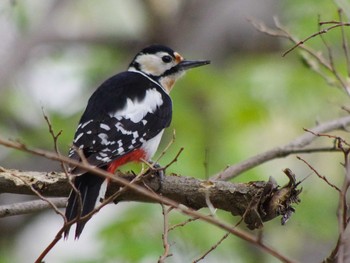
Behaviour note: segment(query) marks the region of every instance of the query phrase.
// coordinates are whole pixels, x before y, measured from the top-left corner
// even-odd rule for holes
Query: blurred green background
[[[297,50],[284,57],[280,56],[292,44],[257,32],[247,20],[250,16],[273,26],[273,16],[277,15],[282,23],[294,34],[302,39],[317,31],[318,14],[324,20],[338,19],[336,6],[332,1],[222,0],[215,1],[205,0],[178,1],[174,0],[124,1],[71,1],[7,0],[0,3],[0,30],[2,37],[0,44],[0,136],[18,140],[35,147],[53,151],[53,142],[42,114],[42,106],[56,131],[63,130],[59,143],[61,152],[66,153],[72,140],[77,123],[91,93],[106,78],[125,69],[137,51],[151,43],[161,43],[171,47],[188,59],[211,59],[212,65],[190,71],[177,83],[173,91],[174,115],[171,127],[166,132],[160,148],[165,148],[176,130],[176,140],[160,163],[165,165],[172,160],[180,148],[185,147],[178,161],[169,168],[168,172],[205,179],[230,165],[274,147],[286,144],[303,133],[303,128],[311,128],[319,122],[335,119],[346,114],[340,107],[348,105],[348,97],[342,90],[328,86],[325,81],[306,66]],[[47,257],[47,262],[155,262],[163,252],[161,237],[163,220],[160,205],[151,204],[126,203],[106,207],[90,221],[79,242],[61,241]],[[338,202],[338,194],[313,174],[303,184],[302,203],[296,207],[296,212],[286,226],[281,226],[279,218],[266,223],[263,232],[264,240],[282,253],[301,262],[318,262],[328,255],[336,243],[338,230],[336,213]],[[52,239],[61,226],[61,219],[50,210],[39,214],[0,219],[0,263],[19,262],[32,262]],[[189,262],[201,256],[226,233],[203,222],[194,222],[170,232],[171,256],[166,262]],[[201,262],[277,262],[277,260],[234,236],[230,236],[214,251]],[[271,175],[282,185],[288,181],[281,171],[288,167],[295,173],[299,181],[312,173],[295,155],[266,163],[239,176],[234,181],[268,180]],[[28,170],[60,170],[59,165],[50,161],[0,147],[0,166]],[[336,153],[319,153],[303,156],[322,174],[339,186],[343,181],[342,156]],[[324,36],[334,50],[334,56],[340,73],[345,72],[339,29]],[[27,200],[31,197],[0,194],[0,204],[6,204]],[[171,224],[182,222],[188,218],[176,212],[172,212],[169,219]],[[308,45],[326,52],[319,37],[309,41]],[[219,211],[217,216],[234,224],[240,219]],[[332,146],[331,139],[318,140],[317,145]],[[336,133],[347,139],[347,133]]]

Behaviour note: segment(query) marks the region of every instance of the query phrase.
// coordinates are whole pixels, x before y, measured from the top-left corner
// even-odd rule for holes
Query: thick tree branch
[[[148,188],[162,196],[194,209],[199,209],[203,207],[207,207],[207,195],[213,207],[231,212],[234,216],[243,216],[245,222],[249,228],[253,229],[262,227],[264,221],[268,221],[282,214],[280,208],[274,205],[275,200],[274,195],[281,199],[281,207],[285,205],[285,209],[289,209],[290,203],[286,204],[284,199],[286,196],[288,200],[298,195],[294,186],[287,186],[280,189],[273,181],[267,182],[233,183],[220,181],[210,181],[174,175],[165,177],[160,185],[159,178],[152,175],[146,175],[139,184]],[[0,175],[0,193],[5,193],[26,194],[33,195],[32,187],[45,196],[49,196],[64,197],[68,195],[71,188],[68,182],[65,174],[52,172],[51,173],[29,172],[24,172],[16,170],[9,170],[2,168]],[[119,196],[114,202],[125,201],[156,202],[153,198],[146,196],[141,192],[129,190]],[[31,211],[43,209],[50,207],[38,201],[31,206],[27,205],[27,210],[22,210],[23,214]],[[20,212],[8,212],[11,211],[21,211],[15,207],[5,206],[0,208],[0,216],[12,215]],[[107,197],[118,191],[121,185],[113,181],[107,191]],[[124,175],[120,174],[119,176],[130,181],[135,177],[132,175]],[[290,189],[287,195],[280,196],[281,192],[285,192],[286,189]],[[59,204],[61,208],[63,200],[59,199]]]
[[[212,216],[206,216],[190,208],[193,207],[197,209],[208,204],[208,199],[211,204],[221,206],[220,197],[217,204],[210,192],[215,189],[218,193],[224,192],[230,196],[239,195],[243,195],[241,201],[245,203],[245,207],[240,211],[237,207],[237,210],[250,229],[262,227],[262,222],[270,220],[282,214],[282,223],[286,222],[295,209],[290,205],[300,202],[298,196],[300,192],[297,188],[294,175],[288,170],[284,171],[291,180],[288,184],[280,189],[272,179],[268,182],[252,182],[245,184],[246,191],[240,193],[236,187],[224,187],[228,182],[201,181],[197,182],[197,188],[191,189],[197,192],[202,204],[197,205],[188,196],[184,198],[188,206],[182,204],[164,196],[165,182],[170,178],[184,178],[177,176],[166,176],[160,189],[158,180],[151,177],[147,179],[157,180],[156,189],[152,189],[151,182],[149,186],[145,187],[145,182],[141,185],[132,183],[124,177],[120,176],[115,176],[105,171],[89,165],[75,161],[67,157],[54,153],[38,149],[31,148],[19,142],[11,141],[0,138],[0,145],[18,150],[75,166],[92,173],[110,179],[111,185],[123,186],[120,192],[127,194],[132,191],[146,198],[150,201],[156,202],[171,206],[178,211],[193,218],[199,218],[203,221],[214,225],[248,242],[257,246],[261,249],[284,262],[292,262],[292,261],[274,249],[256,239],[253,235],[237,229],[231,225],[219,220]],[[17,185],[23,189],[26,187],[30,190],[40,188],[35,191],[41,194],[48,188],[45,182],[36,181],[35,178],[21,178],[19,174],[13,176],[16,171],[9,171],[3,168],[1,174],[7,173],[6,179],[14,177],[19,180],[9,183],[0,184],[10,186]],[[61,239],[64,232],[75,221],[71,221],[64,224],[57,234],[55,238],[39,257],[36,262],[41,262],[54,245]],[[57,174],[55,173],[46,173],[41,178],[46,178]],[[224,205],[221,209],[229,211],[234,214],[235,210],[231,208],[226,209]],[[233,199],[232,206],[240,203],[240,199]],[[119,200],[129,200],[123,199],[123,195],[118,195]],[[67,174],[61,174],[67,180],[68,182]],[[62,181],[56,175],[54,180]],[[171,182],[169,189],[174,186]],[[0,191],[8,192],[8,190],[4,189]],[[153,193],[155,191],[161,192],[159,194]],[[193,181],[198,179],[191,178]],[[122,191],[125,189],[129,191]]]

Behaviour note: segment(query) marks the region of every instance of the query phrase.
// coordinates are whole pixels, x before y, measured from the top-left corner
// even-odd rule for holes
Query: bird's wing
[[[158,86],[139,74],[135,76],[125,76],[119,74],[108,80],[99,87],[92,96],[78,126],[73,143],[73,147],[70,150],[69,157],[73,159],[80,160],[79,149],[90,164],[99,167],[104,166],[121,156],[133,150],[141,147],[144,142],[154,137],[158,134],[166,127],[170,125],[172,114],[171,98]]]

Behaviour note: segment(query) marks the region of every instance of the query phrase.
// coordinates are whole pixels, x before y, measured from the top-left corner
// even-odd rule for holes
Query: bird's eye
[[[170,63],[172,61],[172,57],[168,55],[166,55],[162,57],[162,61],[166,63]]]

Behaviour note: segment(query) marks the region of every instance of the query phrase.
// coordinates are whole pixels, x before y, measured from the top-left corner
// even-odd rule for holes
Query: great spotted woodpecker
[[[112,173],[123,164],[134,161],[150,160],[158,148],[164,129],[169,126],[172,118],[172,102],[169,94],[173,87],[176,80],[184,74],[185,70],[211,63],[207,61],[187,61],[180,54],[165,46],[159,45],[152,45],[140,51],[135,57],[129,66],[128,70],[113,76],[100,85],[90,98],[76,131],[72,147],[69,152],[69,158],[80,161],[83,154],[88,163]],[[76,191],[72,190],[69,197],[65,215],[68,221],[85,216],[93,210],[100,199],[104,197],[103,189],[108,181],[103,178],[75,167],[71,167],[70,172],[75,175],[74,184],[76,188],[80,193],[80,198]],[[75,233],[75,239],[79,237],[87,221],[78,220]],[[65,231],[65,237],[68,237],[69,229]]]

